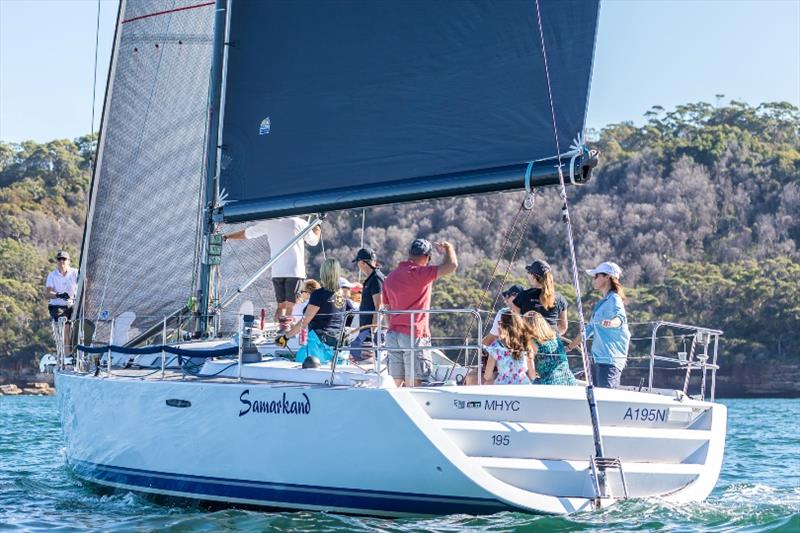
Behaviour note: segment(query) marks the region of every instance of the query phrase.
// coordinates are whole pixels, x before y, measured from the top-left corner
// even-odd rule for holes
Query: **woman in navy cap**
[[[567,313],[568,302],[560,293],[555,291],[552,269],[546,261],[538,259],[526,266],[531,288],[520,293],[514,300],[512,304],[513,311],[523,315],[531,311],[539,312],[560,336],[566,332],[568,326]]]
[[[499,331],[502,314],[511,312],[511,307],[512,303],[517,296],[525,290],[522,286],[515,284],[509,287],[501,293],[506,305],[497,312],[489,332],[483,339],[484,346],[491,346],[500,336]]]

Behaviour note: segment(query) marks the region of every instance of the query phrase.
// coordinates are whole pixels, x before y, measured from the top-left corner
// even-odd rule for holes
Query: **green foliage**
[[[52,349],[44,288],[46,274],[55,267],[53,257],[57,249],[68,249],[77,264],[78,250],[85,213],[85,199],[90,177],[89,169],[94,147],[94,136],[87,136],[74,141],[58,140],[40,144],[29,141],[18,144],[0,143],[0,258],[0,332],[0,356],[20,354],[39,355]]]
[[[522,277],[511,274],[506,277],[505,266],[495,270],[495,263],[488,260],[484,260],[468,268],[463,273],[444,277],[435,283],[432,297],[435,307],[443,309],[476,309],[485,310],[504,305],[498,294],[503,288],[516,283],[521,284],[526,283]],[[474,338],[477,322],[472,315],[463,315],[444,314],[431,317],[432,335],[462,339],[467,332]],[[480,316],[484,326],[495,317],[492,313],[484,313]]]
[[[798,357],[800,341],[800,263],[787,257],[779,257],[760,262],[749,260],[720,265],[701,263],[675,263],[664,282],[640,291],[647,296],[646,302],[640,298],[631,308],[631,312],[645,314],[667,320],[722,329],[725,333],[725,345],[736,346],[739,355],[765,355],[781,357],[787,356]]]

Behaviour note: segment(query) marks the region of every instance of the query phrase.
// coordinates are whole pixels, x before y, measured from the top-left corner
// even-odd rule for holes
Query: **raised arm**
[[[438,273],[439,277],[451,274],[456,271],[458,264],[456,253],[452,244],[446,241],[434,243],[438,251],[442,252],[445,256],[443,263],[438,266]]]
[[[317,225],[310,232],[306,234],[304,239],[307,245],[311,246],[315,246],[320,243],[321,237],[321,226]]]

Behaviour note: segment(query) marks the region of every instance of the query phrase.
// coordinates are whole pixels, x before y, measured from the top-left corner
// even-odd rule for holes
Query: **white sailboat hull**
[[[568,513],[591,508],[594,488],[589,459],[594,449],[584,388],[560,386],[474,386],[407,389],[317,385],[105,378],[62,372],[56,378],[68,463],[78,477],[101,485],[154,494],[278,508],[322,510],[392,516],[461,513],[484,514],[511,509],[547,513]],[[722,405],[625,390],[596,390],[606,456],[622,458],[629,497],[659,496],[676,501],[702,500],[711,492],[718,478],[724,448],[726,409]],[[612,496],[624,496],[618,470],[607,473]]]

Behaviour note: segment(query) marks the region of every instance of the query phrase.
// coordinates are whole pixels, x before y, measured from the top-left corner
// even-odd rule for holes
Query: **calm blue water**
[[[87,487],[70,475],[65,468],[55,399],[38,397],[0,397],[0,530],[19,531],[193,531],[454,531],[610,531],[632,530],[639,531],[800,531],[800,400],[729,400],[729,429],[725,460],[720,480],[711,497],[704,503],[677,506],[655,501],[627,501],[606,510],[564,517],[533,516],[520,513],[508,513],[479,517],[459,515],[427,519],[392,520],[341,516],[322,513],[268,513],[236,510],[206,511],[197,507],[172,507],[160,505],[130,493],[103,495]]]

